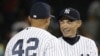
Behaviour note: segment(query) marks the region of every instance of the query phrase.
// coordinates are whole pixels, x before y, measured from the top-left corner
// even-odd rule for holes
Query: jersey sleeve
[[[57,40],[51,40],[47,43],[46,47],[45,56],[64,56],[64,53],[61,46],[60,42]]]
[[[98,56],[98,49],[94,41],[91,42],[90,51],[90,56]]]
[[[11,43],[8,43],[5,50],[4,56],[11,56],[11,51],[10,53],[11,49]]]
[[[7,44],[6,47],[5,51],[4,56],[12,56],[12,51],[11,53],[14,43],[15,45],[16,39],[12,37]]]

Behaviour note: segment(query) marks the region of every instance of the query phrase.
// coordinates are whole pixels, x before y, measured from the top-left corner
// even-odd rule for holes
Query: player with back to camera
[[[98,52],[97,47],[94,41],[93,40],[78,34],[78,28],[81,26],[82,22],[80,18],[80,14],[79,13],[76,9],[72,8],[66,8],[60,12],[60,15],[58,19],[60,27],[61,33],[62,31],[62,35],[59,39],[62,45],[65,55],[66,56],[98,56]]]
[[[5,56],[64,56],[61,46],[58,40],[55,36],[52,35],[48,32],[45,30],[48,28],[50,21],[51,15],[50,17],[51,13],[50,12],[51,10],[49,5],[45,3],[41,2],[38,2],[34,4],[31,9],[30,14],[28,18],[30,22],[31,26],[23,30],[18,33],[13,37],[12,37],[7,45],[5,53]]]

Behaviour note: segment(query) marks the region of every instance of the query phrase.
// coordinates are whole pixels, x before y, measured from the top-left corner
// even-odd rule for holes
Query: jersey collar
[[[68,43],[71,45],[73,45],[79,41],[80,37],[81,36],[76,35],[74,38],[64,37],[63,35],[63,39]]]

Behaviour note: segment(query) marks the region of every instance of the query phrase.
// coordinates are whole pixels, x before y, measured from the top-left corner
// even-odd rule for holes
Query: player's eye
[[[74,21],[70,21],[68,19],[67,23],[69,24],[72,24],[73,22]]]

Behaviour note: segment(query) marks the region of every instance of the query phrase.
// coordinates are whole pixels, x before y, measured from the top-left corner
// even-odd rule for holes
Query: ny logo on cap
[[[70,9],[65,9],[65,12],[63,13],[69,14],[70,13]]]

